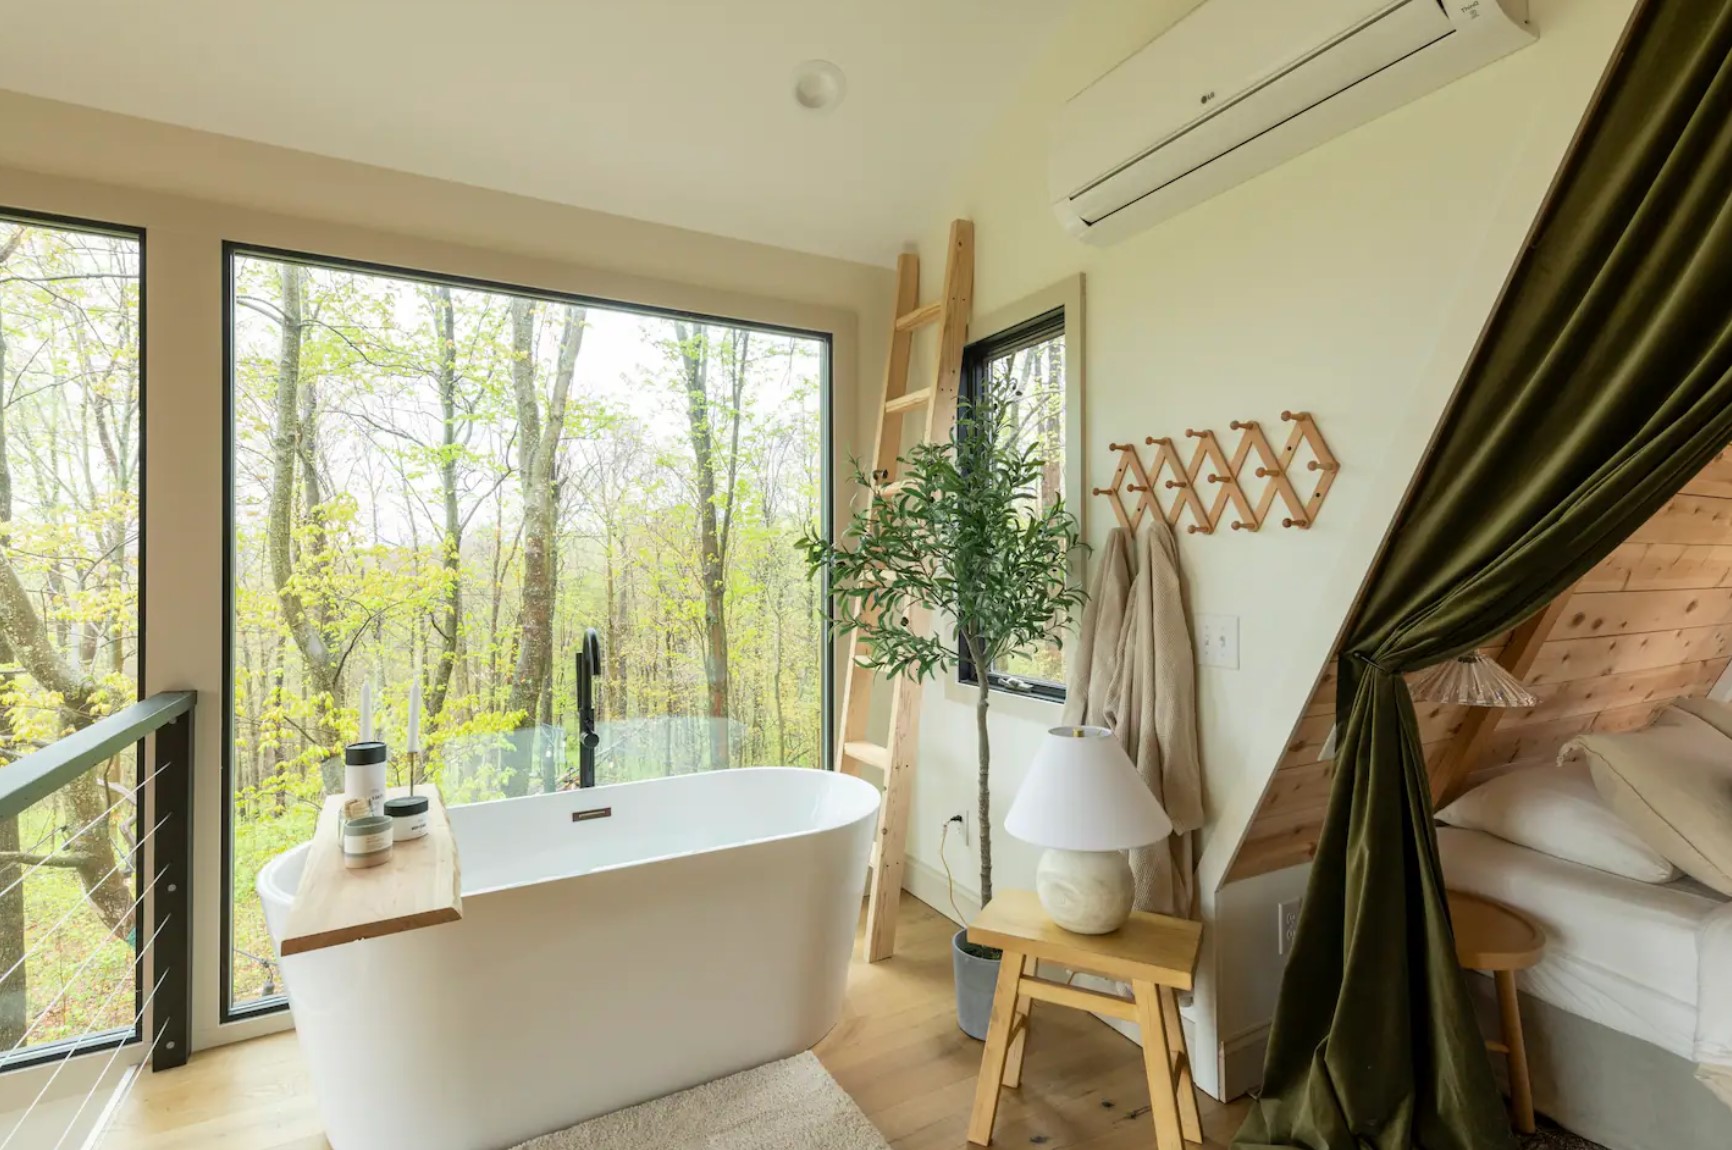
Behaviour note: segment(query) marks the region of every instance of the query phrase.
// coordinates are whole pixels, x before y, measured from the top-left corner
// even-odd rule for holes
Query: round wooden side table
[[[1514,972],[1534,966],[1542,959],[1546,942],[1545,932],[1527,916],[1502,904],[1469,893],[1451,890],[1447,892],[1458,961],[1465,968],[1493,974],[1500,1015],[1501,1040],[1487,1042],[1487,1048],[1506,1055],[1515,1126],[1522,1133],[1533,1133],[1535,1126],[1531,1085]]]

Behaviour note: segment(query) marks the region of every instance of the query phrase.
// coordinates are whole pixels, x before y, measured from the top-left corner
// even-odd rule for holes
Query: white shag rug
[[[587,1121],[580,1125],[533,1139],[514,1150],[829,1150],[890,1150],[881,1135],[813,1054],[808,1052]]]

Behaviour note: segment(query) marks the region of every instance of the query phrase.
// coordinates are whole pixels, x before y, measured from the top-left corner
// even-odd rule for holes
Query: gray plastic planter
[[[981,958],[966,952],[962,945],[966,939],[966,930],[959,930],[952,938],[953,968],[956,993],[958,1025],[963,1032],[977,1040],[985,1040],[1000,966],[999,960]]]

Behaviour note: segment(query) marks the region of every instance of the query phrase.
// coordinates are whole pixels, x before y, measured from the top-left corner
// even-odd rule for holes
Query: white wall
[[[1632,0],[1533,0],[1539,43],[1115,247],[1097,251],[1064,237],[1047,206],[1044,137],[1063,100],[1195,5],[1087,0],[980,153],[945,219],[931,221],[919,248],[939,253],[949,214],[973,218],[977,237],[975,315],[982,315],[1080,270],[1086,277],[1086,343],[1085,488],[1108,481],[1114,461],[1107,442],[1259,419],[1281,443],[1283,408],[1311,410],[1343,467],[1315,528],[1179,537],[1194,609],[1241,618],[1240,669],[1200,671],[1200,713],[1209,819],[1202,873],[1208,944],[1194,1011],[1202,1043],[1245,1045],[1267,1021],[1280,973],[1273,903],[1303,888],[1301,871],[1217,893],[1226,866],[1625,22]],[[953,688],[934,684],[926,695],[911,839],[910,887],[938,906],[947,906],[934,872],[942,820],[973,805],[974,716]],[[1013,699],[994,716],[996,823],[1001,821],[1043,726],[1057,719],[1057,708]],[[1029,886],[1037,850],[997,833],[995,886]],[[949,854],[970,909],[976,861],[952,836]],[[1104,502],[1088,500],[1085,531],[1097,546],[1114,522]],[[1222,1089],[1209,1051],[1195,1051],[1200,1084]],[[923,268],[923,298],[933,297],[942,268]]]

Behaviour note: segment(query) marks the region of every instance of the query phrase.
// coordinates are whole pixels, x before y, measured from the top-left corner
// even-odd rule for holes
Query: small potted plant
[[[809,530],[801,541],[811,572],[829,569],[831,623],[838,631],[862,637],[860,663],[891,677],[906,674],[923,681],[958,668],[965,657],[975,671],[978,769],[978,811],[981,905],[992,899],[989,707],[990,667],[1063,631],[1080,611],[1087,594],[1070,580],[1070,557],[1080,546],[1078,524],[1060,499],[1045,504],[1038,496],[1044,465],[1034,444],[1018,444],[1013,423],[1014,403],[990,393],[959,410],[957,433],[951,442],[920,444],[899,460],[898,482],[887,490],[874,484],[855,464],[854,483],[872,491],[868,506],[855,511],[836,546]],[[965,929],[952,938],[960,1027],[972,1037],[984,1038],[1000,953],[968,942]],[[919,626],[928,612],[936,625]]]

